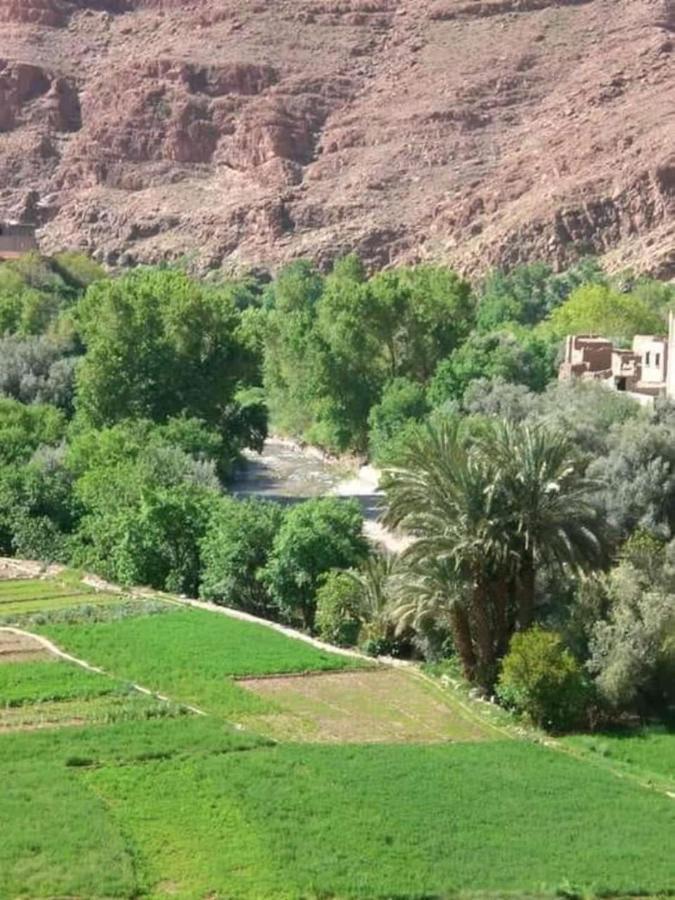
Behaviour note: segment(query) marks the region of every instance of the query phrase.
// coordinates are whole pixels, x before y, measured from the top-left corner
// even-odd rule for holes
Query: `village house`
[[[559,380],[579,379],[598,381],[609,388],[629,394],[644,405],[652,405],[656,397],[667,397],[675,401],[675,312],[669,312],[668,337],[652,335],[635,335],[631,349],[618,349],[611,340],[602,337],[581,335],[571,335],[566,338],[564,360],[559,369]]]
[[[6,223],[0,222],[0,261],[4,261],[18,258],[24,254],[38,248],[34,226],[14,223]]]

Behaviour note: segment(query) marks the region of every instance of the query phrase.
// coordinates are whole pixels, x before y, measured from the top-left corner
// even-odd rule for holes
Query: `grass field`
[[[164,702],[136,691],[128,685],[101,674],[91,672],[71,663],[53,658],[43,661],[16,661],[0,665],[0,731],[29,730],[63,726],[102,723],[178,714],[179,710]]]
[[[112,594],[98,593],[88,586],[69,577],[54,577],[42,579],[27,579],[16,581],[0,581],[0,621],[10,622],[33,613],[67,609],[80,604],[101,605],[119,601],[119,596]]]
[[[550,895],[565,885],[599,893],[663,894],[675,888],[666,837],[675,834],[675,803],[557,752],[516,741],[432,746],[261,746],[255,738],[227,730],[210,719],[192,718],[44,734],[0,736],[0,758],[4,778],[13,788],[2,800],[3,818],[14,826],[0,838],[0,896],[134,897],[139,893],[158,898],[433,897],[458,891]],[[62,839],[61,818],[76,818],[76,827]],[[89,818],[92,830],[80,827]]]
[[[111,604],[100,610],[62,610],[45,614],[34,627],[67,651],[105,669],[110,677],[93,674],[61,661],[9,662],[0,666],[0,898],[103,900],[366,900],[439,898],[675,896],[675,869],[668,849],[675,841],[675,802],[661,790],[650,790],[632,778],[616,778],[622,769],[666,777],[673,760],[673,734],[651,730],[639,735],[566,738],[570,753],[504,737],[482,719],[482,712],[467,712],[467,698],[444,693],[408,672],[369,668],[255,625],[205,611],[163,606],[152,616],[149,604]],[[201,706],[209,715],[198,716],[128,689],[133,680],[180,702]],[[26,588],[21,602],[50,602],[39,581],[35,597]],[[255,733],[258,728],[286,742],[279,743]],[[234,679],[251,675],[245,687]]]
[[[324,652],[263,627],[201,610],[176,607],[175,611],[158,616],[132,616],[117,621],[93,623],[47,624],[37,629],[69,652],[104,669],[117,677],[137,682],[153,690],[162,692],[175,701],[198,706],[208,712],[228,716],[262,713],[274,709],[273,704],[237,686],[231,679],[238,676],[354,668],[360,665],[358,661]]]
[[[662,725],[630,730],[608,732],[590,735],[581,735],[565,738],[563,743],[584,754],[595,762],[606,765],[622,773],[629,773],[646,781],[663,785],[675,792],[675,729]]]

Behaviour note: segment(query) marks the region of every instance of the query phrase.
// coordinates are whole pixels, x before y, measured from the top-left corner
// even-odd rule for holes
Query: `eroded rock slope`
[[[109,262],[189,257],[198,265],[274,263],[303,254],[326,261],[345,249],[357,249],[373,264],[430,258],[447,260],[469,271],[541,257],[561,265],[583,252],[605,254],[608,262],[675,276],[675,0],[145,0],[0,0],[0,215],[39,221],[44,250],[76,245],[96,252]]]

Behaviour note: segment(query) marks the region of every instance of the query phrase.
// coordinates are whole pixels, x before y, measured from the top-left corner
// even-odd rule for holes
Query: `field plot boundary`
[[[115,678],[116,676],[100,667],[95,666],[62,650],[49,639],[37,634],[11,626],[0,626],[0,633],[9,633],[33,639],[40,644],[49,652],[57,657],[87,670],[93,673]],[[167,703],[174,703],[171,698],[131,681],[131,687],[138,692]],[[206,716],[206,712],[195,706],[182,703],[180,705],[197,715]]]

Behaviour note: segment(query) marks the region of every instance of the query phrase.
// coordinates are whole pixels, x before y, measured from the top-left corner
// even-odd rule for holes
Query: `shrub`
[[[315,625],[317,633],[322,639],[340,646],[352,646],[356,644],[360,627],[358,591],[354,579],[344,572],[335,570],[328,573],[316,595],[316,618]]]
[[[562,730],[573,726],[582,719],[589,700],[589,688],[580,666],[557,633],[535,628],[516,634],[512,639],[509,652],[503,661],[497,692],[500,699],[504,705],[526,715],[537,725],[555,730]]]

